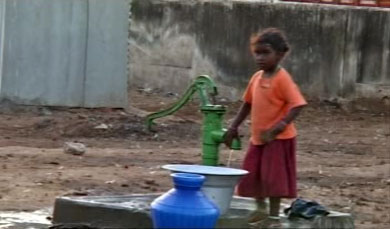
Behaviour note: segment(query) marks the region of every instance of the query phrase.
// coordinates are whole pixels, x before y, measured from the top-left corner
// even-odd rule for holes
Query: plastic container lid
[[[175,173],[170,175],[172,176],[175,185],[186,187],[201,187],[205,179],[205,178],[203,175],[187,173]]]
[[[200,165],[196,165],[176,164],[170,164],[162,166],[162,168],[176,172],[189,173],[197,174],[214,175],[226,175],[231,176],[233,175],[240,176],[248,174],[248,171],[240,169],[229,168],[223,167],[210,166]]]

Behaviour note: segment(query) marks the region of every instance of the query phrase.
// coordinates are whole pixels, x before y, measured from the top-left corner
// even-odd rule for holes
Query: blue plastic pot
[[[153,201],[151,205],[151,211],[154,228],[214,228],[219,216],[219,209],[205,195],[200,189],[203,184],[205,177],[202,175],[187,173],[174,173],[170,175],[173,176],[174,188]]]

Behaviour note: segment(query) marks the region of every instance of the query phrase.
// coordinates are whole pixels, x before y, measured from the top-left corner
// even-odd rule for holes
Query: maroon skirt
[[[237,187],[237,194],[246,197],[262,198],[269,197],[294,198],[297,196],[296,183],[296,138],[291,139],[275,140],[267,144],[261,145],[250,145],[243,163],[242,168],[250,172],[249,174],[242,178]]]

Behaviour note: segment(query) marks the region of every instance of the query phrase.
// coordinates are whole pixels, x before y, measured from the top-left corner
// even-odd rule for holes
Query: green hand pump
[[[218,165],[219,155],[219,145],[224,142],[224,137],[227,130],[223,126],[222,122],[226,109],[223,105],[215,105],[210,101],[210,97],[214,99],[218,92],[214,81],[209,76],[203,75],[199,75],[194,81],[179,100],[170,107],[164,110],[150,114],[146,118],[147,126],[150,131],[152,129],[153,121],[155,119],[170,115],[178,110],[188,102],[195,92],[198,92],[201,104],[200,110],[204,114],[202,129],[202,161],[203,165],[216,166]],[[231,149],[236,150],[241,150],[241,142],[239,138],[235,138],[232,143]]]

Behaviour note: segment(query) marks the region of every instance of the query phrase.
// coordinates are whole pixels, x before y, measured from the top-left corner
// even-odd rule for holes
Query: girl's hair
[[[268,28],[263,31],[251,36],[250,42],[250,46],[252,53],[253,53],[256,46],[260,44],[269,44],[276,51],[284,53],[288,52],[290,49],[288,42],[283,32],[280,30],[276,28]]]

